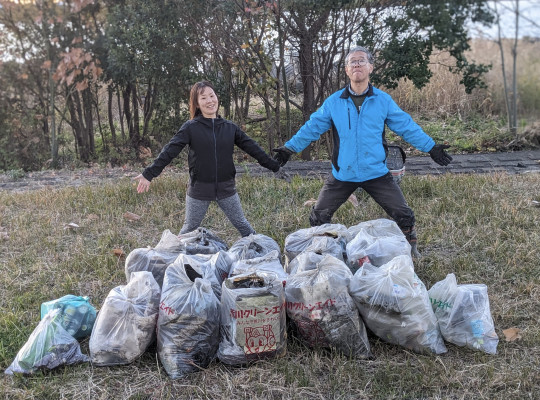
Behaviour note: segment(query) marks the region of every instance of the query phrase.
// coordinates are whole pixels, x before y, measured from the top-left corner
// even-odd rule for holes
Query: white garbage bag
[[[346,244],[351,238],[351,237],[345,226],[340,224],[324,224],[322,225],[309,228],[301,229],[288,235],[285,240],[284,247],[284,251],[287,258],[287,262],[291,261],[299,254],[315,241],[320,237],[327,237],[331,239],[332,246],[327,249],[322,251],[324,253],[336,254],[334,244],[338,245],[342,254],[341,259],[343,260],[346,256]]]
[[[397,256],[403,255],[411,257],[411,247],[403,234],[399,235],[383,236],[373,236],[365,229],[360,229],[356,235],[346,246],[347,262],[352,271],[355,271],[365,263],[369,263],[378,267],[390,261]]]
[[[313,268],[298,271],[290,277],[285,288],[287,307],[287,314],[296,327],[302,340],[311,347],[330,348],[351,357],[370,358],[371,354],[365,326],[360,318],[353,300],[348,292],[348,288],[352,274],[344,262],[332,256],[327,254]]]
[[[490,354],[496,354],[499,339],[495,331],[493,320],[491,315],[487,287],[483,284],[458,284],[455,275],[451,272],[445,279],[434,284],[428,292],[435,315],[437,317],[442,335],[445,340],[458,346],[465,346],[472,349],[483,351]]]
[[[370,264],[364,264],[354,275],[351,281],[349,290],[367,327],[380,338],[390,343],[397,344],[419,353],[431,353],[440,354],[447,351],[440,333],[438,323],[433,311],[425,285],[415,274],[412,259],[408,256],[401,255],[380,267],[376,267]]]
[[[175,262],[166,271],[157,324],[157,349],[159,358],[167,373],[173,380],[207,367],[215,357],[219,343],[220,315],[219,301],[213,290],[212,282],[196,272],[189,264]]]
[[[236,241],[228,250],[229,254],[236,260],[262,257],[273,251],[278,251],[278,258],[281,258],[281,250],[279,244],[272,238],[262,234],[251,234]]]
[[[155,331],[161,292],[159,286],[151,273],[147,271],[133,272],[127,285],[119,286],[110,291],[97,317],[90,339],[89,346],[92,363],[101,366],[129,364],[144,353],[155,337]]]

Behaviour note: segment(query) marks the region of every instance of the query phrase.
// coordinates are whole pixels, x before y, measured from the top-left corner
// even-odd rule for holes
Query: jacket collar
[[[340,98],[346,99],[350,97],[350,93],[348,89],[349,85],[345,86],[347,87],[344,87],[342,92],[340,96]],[[366,96],[373,96],[374,94],[372,83],[368,82],[368,90]]]
[[[193,120],[203,124],[203,125],[211,127],[213,124],[216,125],[222,124],[225,120],[219,115],[215,118],[206,118],[201,115],[197,115]]]

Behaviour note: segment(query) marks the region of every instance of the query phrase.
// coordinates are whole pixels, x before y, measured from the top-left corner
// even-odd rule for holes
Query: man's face
[[[368,81],[370,73],[373,71],[373,65],[369,63],[368,56],[363,52],[359,51],[351,54],[345,69],[347,75],[352,82],[360,83]]]

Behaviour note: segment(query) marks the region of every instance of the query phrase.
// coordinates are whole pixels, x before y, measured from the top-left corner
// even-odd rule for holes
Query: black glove
[[[450,147],[450,145],[436,144],[429,152],[430,155],[433,160],[438,164],[442,166],[446,166],[452,161],[452,157],[444,150]]]
[[[294,152],[286,147],[282,146],[271,150],[276,153],[274,157],[275,160],[279,162],[280,166],[284,166],[287,163],[291,156]]]
[[[273,172],[275,173],[279,171],[280,169],[280,162],[273,158],[269,158],[269,162],[264,166],[269,169]]]

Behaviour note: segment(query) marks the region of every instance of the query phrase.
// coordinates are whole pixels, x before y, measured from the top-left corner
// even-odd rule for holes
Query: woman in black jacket
[[[244,215],[235,185],[235,168],[233,158],[234,144],[257,160],[260,165],[275,172],[279,170],[279,163],[268,155],[261,147],[235,124],[218,116],[219,101],[210,82],[202,81],[194,84],[191,88],[189,106],[191,119],[184,124],[149,167],[133,179],[138,181],[137,192],[142,193],[149,190],[151,180],[159,175],[162,171],[181,151],[185,146],[189,146],[188,158],[190,182],[186,196],[185,221],[180,233],[191,232],[199,227],[212,200],[216,202],[243,237],[255,232]]]

